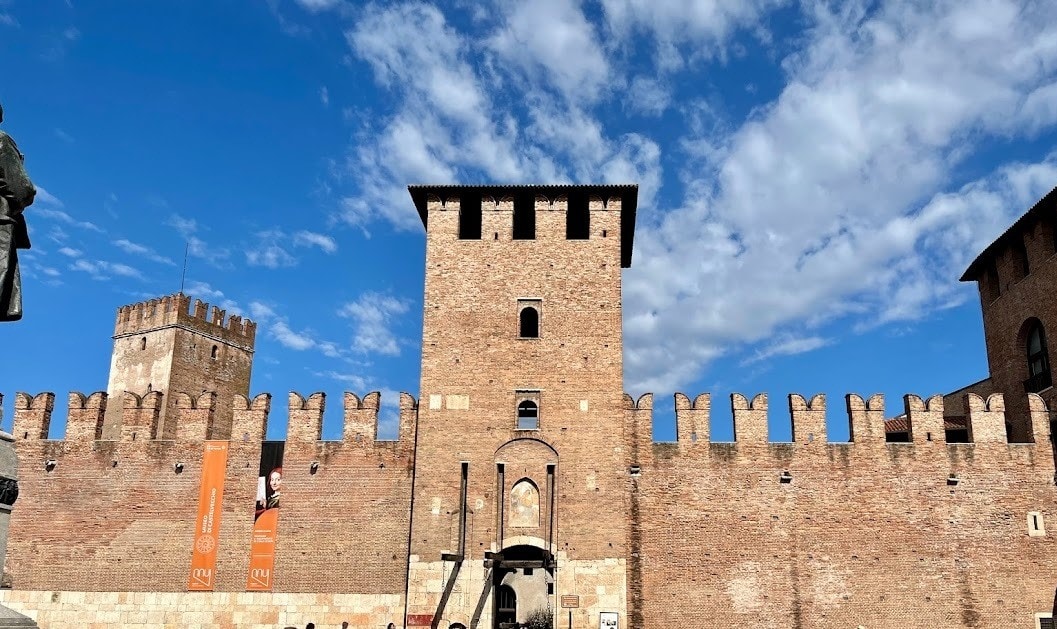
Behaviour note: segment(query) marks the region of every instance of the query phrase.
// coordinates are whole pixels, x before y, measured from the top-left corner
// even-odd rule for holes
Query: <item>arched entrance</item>
[[[500,585],[496,591],[496,612],[495,616],[496,620],[495,625],[498,628],[503,628],[516,626],[516,614],[517,608],[516,597],[516,593],[513,588],[507,585]]]
[[[552,602],[554,580],[552,563],[549,559],[549,553],[542,548],[528,545],[519,545],[506,548],[502,551],[502,557],[493,573],[495,593],[494,629],[512,629],[528,621],[534,614],[549,613]]]

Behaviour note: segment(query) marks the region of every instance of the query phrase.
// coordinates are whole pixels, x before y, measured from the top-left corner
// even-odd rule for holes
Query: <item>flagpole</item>
[[[182,271],[181,275],[180,288],[179,293],[183,295],[187,266],[189,246],[189,242],[185,242],[185,252]]]

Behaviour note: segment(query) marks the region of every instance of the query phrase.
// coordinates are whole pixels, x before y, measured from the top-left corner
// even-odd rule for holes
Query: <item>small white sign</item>
[[[600,629],[618,629],[619,625],[619,616],[617,612],[601,612],[599,624]]]

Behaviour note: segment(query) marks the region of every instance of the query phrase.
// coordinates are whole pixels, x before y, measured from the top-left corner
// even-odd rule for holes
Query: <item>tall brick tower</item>
[[[196,299],[191,312],[191,297],[180,293],[123,307],[118,309],[107,392],[110,400],[104,418],[103,439],[116,439],[120,433],[121,409],[124,391],[141,396],[157,391],[167,397],[157,423],[157,438],[173,438],[175,427],[166,418],[167,412],[175,403],[175,393],[187,393],[195,397],[206,391],[217,392],[216,424],[210,437],[229,438],[234,394],[248,395],[255,338],[256,324],[235,315],[225,318],[225,312]]]
[[[409,570],[408,626],[501,627],[502,623],[526,620],[533,611],[559,608],[559,595],[579,596],[576,626],[597,626],[601,613],[616,614],[626,628],[626,553],[629,517],[627,500],[628,474],[623,421],[621,269],[630,265],[638,186],[628,185],[553,186],[413,186],[409,190],[427,230],[421,387]]]

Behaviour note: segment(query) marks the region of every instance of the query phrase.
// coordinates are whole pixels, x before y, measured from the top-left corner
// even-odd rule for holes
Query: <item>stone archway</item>
[[[528,621],[529,617],[535,612],[550,609],[553,592],[554,576],[553,569],[546,550],[533,545],[518,545],[505,548],[502,552],[502,561],[493,574],[495,593],[495,629],[506,629]]]

